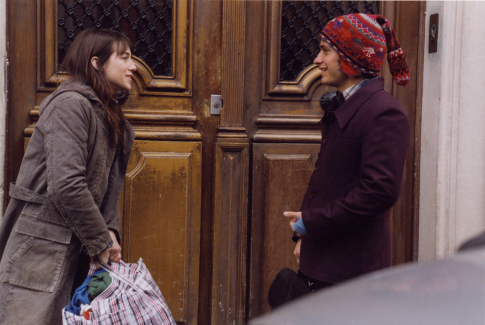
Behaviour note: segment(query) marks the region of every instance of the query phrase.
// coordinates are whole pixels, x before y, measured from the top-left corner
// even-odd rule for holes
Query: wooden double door
[[[298,210],[315,161],[321,139],[318,123],[322,116],[320,98],[327,88],[319,84],[319,71],[310,62],[318,46],[319,23],[348,10],[385,13],[395,28],[411,68],[412,80],[406,88],[398,90],[384,71],[387,89],[398,98],[407,112],[414,132],[406,166],[403,194],[393,210],[393,265],[415,260],[417,189],[419,146],[419,54],[421,45],[423,4],[418,2],[374,2],[330,2],[254,1],[201,1],[179,0],[170,1],[52,0],[12,0],[7,2],[9,49],[6,184],[15,180],[23,154],[23,149],[35,126],[41,101],[67,77],[59,66],[67,48],[80,30],[94,27],[115,28],[126,32],[133,42],[136,66],[135,83],[122,109],[137,133],[121,198],[123,259],[131,263],[143,258],[161,289],[178,324],[241,324],[269,310],[266,300],[267,289],[276,272],[283,267],[297,268],[292,252],[294,247],[288,222],[281,214],[286,210]],[[219,115],[211,115],[211,95],[221,95],[223,107]]]

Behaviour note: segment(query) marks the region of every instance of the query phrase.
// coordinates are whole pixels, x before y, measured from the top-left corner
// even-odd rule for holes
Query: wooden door
[[[293,255],[294,243],[291,239],[292,232],[282,214],[286,210],[298,211],[316,160],[321,140],[319,121],[323,114],[319,101],[323,93],[331,89],[320,84],[320,71],[311,63],[318,50],[318,36],[322,28],[319,23],[327,21],[338,15],[351,12],[380,13],[388,18],[395,29],[411,69],[412,80],[404,89],[393,83],[386,64],[383,74],[387,89],[398,99],[406,111],[410,120],[412,137],[406,165],[402,195],[392,211],[392,264],[396,265],[413,260],[416,256],[414,250],[416,240],[414,228],[417,223],[415,195],[417,188],[415,184],[419,170],[419,140],[419,89],[420,71],[418,54],[422,49],[423,22],[422,15],[424,11],[420,2],[325,2],[271,1],[267,2],[251,2],[247,4],[247,15],[252,17],[253,24],[247,26],[246,103],[248,113],[246,119],[252,144],[251,175],[249,285],[247,312],[249,318],[268,312],[267,293],[270,284],[279,270],[287,266],[295,270],[298,266]]]
[[[23,154],[23,142],[27,143],[35,126],[41,101],[68,77],[59,66],[74,37],[82,30],[88,28],[113,28],[126,33],[133,43],[132,51],[137,69],[132,89],[122,108],[135,131],[136,137],[120,201],[123,259],[128,262],[135,262],[142,258],[159,286],[178,324],[196,324],[210,321],[213,181],[213,145],[220,117],[211,115],[209,106],[211,94],[221,94],[221,2],[207,2],[180,0],[135,1],[123,0],[21,0],[8,2],[10,71],[9,80],[7,184],[15,179]]]
[[[243,324],[249,319],[268,311],[266,300],[267,289],[276,272],[284,266],[296,268],[288,223],[281,215],[284,210],[298,210],[314,164],[320,141],[318,122],[323,114],[318,100],[327,89],[318,83],[318,69],[296,62],[287,69],[281,65],[280,56],[292,56],[306,45],[300,41],[293,44],[291,52],[282,36],[289,24],[282,20],[300,15],[295,12],[306,6],[319,14],[308,24],[314,32],[320,30],[319,21],[324,21],[329,10],[336,15],[356,5],[359,11],[366,10],[362,2],[320,2],[204,0],[17,0],[8,2],[9,61],[6,184],[15,180],[23,154],[23,148],[33,131],[41,101],[68,77],[58,67],[73,37],[83,28],[106,27],[119,29],[127,33],[133,42],[136,67],[135,81],[123,109],[137,134],[121,198],[123,259],[131,263],[143,258],[161,289],[178,324]],[[422,8],[418,2],[376,2],[368,5],[387,16],[395,28],[410,63],[413,80],[405,89],[398,89],[387,79],[387,87],[403,104],[414,128],[419,121],[418,73],[420,44],[416,38],[422,30]],[[419,171],[415,166],[419,151],[419,128],[416,128],[406,167],[404,192],[393,213],[393,263],[397,264],[414,259],[417,187],[415,181]],[[222,94],[223,108],[220,115],[210,115],[211,94]],[[299,53],[300,61],[313,54]],[[301,14],[302,18],[312,14],[307,8]],[[304,31],[300,38],[315,37]],[[310,52],[316,50],[314,41]]]

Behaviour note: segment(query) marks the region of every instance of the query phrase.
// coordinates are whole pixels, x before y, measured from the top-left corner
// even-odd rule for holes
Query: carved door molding
[[[299,73],[296,79],[290,81],[280,80],[280,67],[281,45],[282,11],[283,1],[270,1],[265,3],[266,37],[264,42],[265,50],[265,69],[264,73],[265,87],[263,90],[263,98],[268,99],[286,99],[290,96],[295,96],[297,100],[308,100],[310,95],[309,89],[319,77],[320,73],[317,67],[312,64]]]
[[[173,51],[172,56],[173,68],[170,76],[165,76],[155,75],[148,65],[139,58],[134,55],[134,61],[137,68],[136,74],[138,78],[134,79],[138,86],[139,94],[155,96],[159,95],[182,96],[189,96],[191,93],[191,65],[189,65],[190,49],[187,45],[191,38],[191,32],[189,28],[189,23],[191,20],[192,9],[188,0],[178,0],[173,2],[173,40]],[[38,12],[44,14],[39,14],[39,47],[40,89],[52,90],[61,82],[67,79],[68,75],[59,69],[60,65],[58,53],[58,22],[60,18],[58,15],[58,0],[43,0],[38,2]]]

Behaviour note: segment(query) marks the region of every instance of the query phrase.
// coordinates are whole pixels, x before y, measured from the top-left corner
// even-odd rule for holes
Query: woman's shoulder
[[[77,104],[90,104],[90,102],[88,98],[82,94],[73,90],[69,90],[58,94],[52,99],[51,103],[54,104],[58,104],[59,102],[72,101],[72,104],[76,105]]]
[[[40,110],[40,118],[39,122],[42,123],[42,120],[48,120],[54,115],[67,123],[76,123],[81,120],[87,123],[91,120],[91,118],[95,111],[92,103],[87,97],[80,93],[73,90],[69,90],[56,94],[51,98],[45,98],[46,103],[42,102]]]
[[[57,103],[61,102],[65,104],[68,102],[72,103],[72,105],[85,105],[92,106],[90,101],[87,97],[80,93],[76,91],[72,90],[68,90],[57,95],[54,99]]]
[[[54,108],[61,103],[64,105],[68,105],[74,109],[78,108],[85,109],[93,108],[94,104],[100,101],[91,87],[77,80],[69,79],[58,86],[58,88],[42,102],[40,109],[40,113],[49,107]]]

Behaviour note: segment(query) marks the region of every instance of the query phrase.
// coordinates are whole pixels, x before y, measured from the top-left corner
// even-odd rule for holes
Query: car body
[[[367,325],[386,324],[400,325],[435,324],[443,325],[470,324],[485,324],[485,247],[455,254],[450,257],[427,262],[407,264],[372,273],[324,290],[310,294],[249,322],[250,325],[331,324]]]

